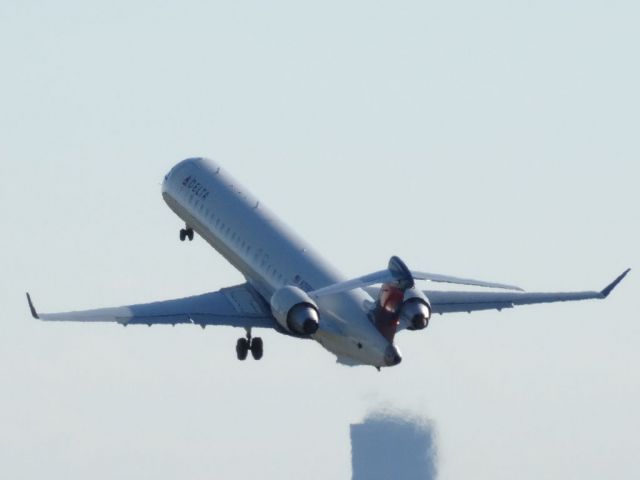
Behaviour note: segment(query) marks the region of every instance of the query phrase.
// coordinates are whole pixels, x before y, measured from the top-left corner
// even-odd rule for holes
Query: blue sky
[[[349,427],[382,402],[430,419],[437,433],[439,478],[633,478],[636,465],[640,371],[637,281],[634,271],[607,301],[437,317],[425,332],[401,334],[402,366],[384,371],[339,367],[319,346],[265,333],[265,359],[240,365],[234,358],[235,330],[190,328],[122,328],[111,325],[45,325],[29,319],[23,292],[29,290],[43,311],[117,305],[210,291],[242,280],[205,242],[178,243],[179,221],[162,202],[158,183],[174,163],[193,154],[214,157],[349,277],[380,269],[394,253],[416,269],[515,283],[531,290],[599,289],[638,259],[638,171],[640,121],[639,8],[636,2],[302,2],[109,2],[23,2],[0,3],[0,202],[4,227],[0,242],[1,265],[0,380],[5,387],[0,403],[0,466],[13,478],[134,478],[138,477],[249,478],[261,472],[268,478],[349,478]]]

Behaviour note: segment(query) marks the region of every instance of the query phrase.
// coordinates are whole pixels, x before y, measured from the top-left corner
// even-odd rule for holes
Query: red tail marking
[[[399,311],[404,299],[404,292],[393,283],[387,283],[382,286],[379,293],[377,304],[373,312],[375,325],[383,336],[392,343],[399,324]]]

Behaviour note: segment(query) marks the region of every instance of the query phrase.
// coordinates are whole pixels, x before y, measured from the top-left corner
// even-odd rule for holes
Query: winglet
[[[26,293],[27,298],[30,310],[33,317],[33,318],[38,319],[39,319],[39,316],[36,310],[29,294],[30,293]]]
[[[606,298],[611,292],[624,278],[629,272],[631,270],[630,268],[626,270],[619,276],[610,284],[601,291],[602,298]]]

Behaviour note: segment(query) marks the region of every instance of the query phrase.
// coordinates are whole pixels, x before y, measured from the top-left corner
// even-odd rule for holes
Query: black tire
[[[187,233],[184,229],[181,229],[180,232],[180,241],[184,241],[186,239]]]
[[[190,242],[191,241],[192,241],[194,237],[194,233],[193,229],[189,228],[188,230],[187,228],[186,234]]]
[[[249,348],[249,343],[246,338],[241,338],[237,340],[236,348],[237,358],[242,361],[246,359],[248,354]]]
[[[259,337],[255,337],[257,338],[253,338],[251,344],[250,348],[251,352],[252,355],[255,360],[260,360],[263,356],[263,342],[261,338]]]

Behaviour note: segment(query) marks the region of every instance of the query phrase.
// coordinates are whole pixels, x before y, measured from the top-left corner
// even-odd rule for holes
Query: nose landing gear
[[[250,329],[247,330],[246,338],[239,338],[236,344],[236,352],[238,360],[242,361],[246,359],[249,351],[251,351],[252,357],[256,360],[260,360],[263,355],[263,340],[259,337],[252,338]]]
[[[187,226],[186,227],[186,228],[180,230],[180,241],[185,241],[186,237],[187,238],[191,241],[192,241],[194,237],[194,233],[193,229]]]

